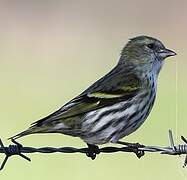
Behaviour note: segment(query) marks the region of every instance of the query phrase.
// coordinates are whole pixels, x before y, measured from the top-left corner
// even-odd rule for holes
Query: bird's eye
[[[155,46],[153,43],[151,43],[147,45],[148,48],[152,50],[156,47]]]

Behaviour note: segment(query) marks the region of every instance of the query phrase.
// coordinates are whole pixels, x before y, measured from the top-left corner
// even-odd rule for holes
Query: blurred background
[[[181,143],[180,135],[187,136],[186,108],[187,96],[186,65],[187,51],[187,40],[186,36],[187,28],[187,0],[177,0],[154,1],[146,0],[139,1],[129,0],[80,0],[76,1],[70,0],[34,0],[30,1],[24,0],[0,0],[0,105],[1,109],[0,118],[0,136],[6,145],[10,143],[7,138],[27,128],[32,122],[45,116],[56,110],[70,99],[77,95],[88,86],[110,70],[117,62],[120,51],[129,38],[139,35],[149,35],[160,39],[167,47],[176,51],[178,55],[172,58],[168,58],[159,77],[157,100],[153,110],[146,122],[139,130],[125,139],[126,141],[143,143],[149,145],[160,145],[165,146],[169,145],[168,136],[168,129],[172,129],[177,143]],[[136,180],[163,179],[180,180],[187,179],[186,169],[182,168],[184,157],[162,155],[156,154],[147,154],[140,160],[132,154],[118,153],[114,154],[101,154],[93,161],[81,154],[31,154],[32,163],[27,162],[18,157],[13,157],[9,162],[6,167],[0,174],[2,180],[27,178],[29,180],[42,179],[49,180],[53,178],[81,180],[88,179],[127,179]],[[18,140],[26,146],[40,147],[45,146],[64,146],[85,147],[84,143],[79,139],[56,134],[49,135],[32,135]],[[4,156],[0,154],[1,162]]]

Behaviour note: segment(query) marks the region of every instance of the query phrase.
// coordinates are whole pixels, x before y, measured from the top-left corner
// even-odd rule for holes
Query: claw
[[[85,154],[93,160],[95,159],[97,154],[99,154],[99,147],[94,145],[88,144],[87,143],[88,147],[88,152]]]
[[[143,150],[139,150],[139,148],[141,148],[145,147],[145,146],[138,143],[132,143],[119,141],[116,143],[119,144],[124,145],[131,149],[131,151],[135,153],[138,158],[140,158],[145,155],[145,152]]]
[[[146,154],[145,153],[143,150],[141,150],[137,149],[137,151],[135,150],[134,152],[139,159]]]

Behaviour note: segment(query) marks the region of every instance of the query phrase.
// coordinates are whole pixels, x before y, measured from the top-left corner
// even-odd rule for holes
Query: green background
[[[167,59],[164,67],[159,77],[157,101],[152,112],[144,125],[135,133],[125,138],[126,141],[137,142],[145,144],[166,146],[169,144],[168,137],[168,129],[172,129],[177,143],[181,143],[180,135],[187,136],[186,109],[187,95],[186,68],[187,46],[186,35],[187,29],[186,12],[187,0],[177,0],[154,1],[146,0],[139,1],[127,0],[101,0],[87,1],[80,0],[44,1],[40,0],[36,1],[0,0],[0,106],[1,110],[0,117],[0,136],[6,145],[10,143],[7,138],[27,128],[32,122],[45,116],[54,111],[79,93],[111,69],[117,62],[120,51],[129,38],[144,34],[159,38],[167,47],[176,51],[179,55]],[[15,179],[25,179],[30,180],[43,179],[48,180],[53,179],[72,179],[76,180],[93,179],[137,179],[141,180],[158,179],[182,180],[187,178],[186,169],[182,168],[184,157],[161,155],[154,153],[146,154],[140,161],[133,154],[118,153],[114,154],[100,154],[94,162],[82,154],[31,154],[32,163],[27,162],[18,157],[11,158],[5,168],[0,174],[0,179],[4,180]],[[85,145],[80,139],[56,134],[38,135],[29,136],[18,140],[26,146],[40,147],[45,146],[65,146],[84,147]],[[0,159],[4,159],[2,153]]]

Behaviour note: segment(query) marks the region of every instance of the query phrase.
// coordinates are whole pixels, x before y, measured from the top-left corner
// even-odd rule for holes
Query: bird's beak
[[[164,49],[159,51],[159,56],[164,59],[168,57],[177,55],[178,54],[173,51],[168,49]]]

